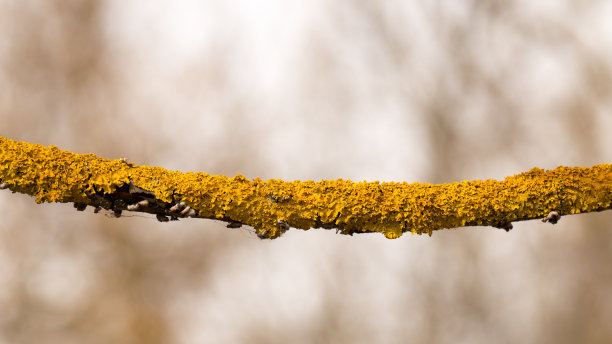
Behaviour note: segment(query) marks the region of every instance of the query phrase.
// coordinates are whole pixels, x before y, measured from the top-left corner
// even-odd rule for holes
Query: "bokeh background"
[[[471,179],[500,178],[536,167],[583,166],[611,162],[612,3],[608,1],[367,1],[363,0],[155,1],[0,0],[0,136],[57,147],[176,170],[292,180],[349,178],[353,180],[447,182]],[[150,215],[116,217],[77,211],[69,204],[35,204],[32,197],[0,191],[0,342],[5,343],[508,343],[612,343],[612,267],[612,212],[567,216],[554,226],[535,221],[516,223],[511,233],[485,227],[438,231],[432,237],[407,234],[395,241],[376,234],[348,237],[321,229],[306,231],[292,229],[277,241],[260,241],[248,228],[228,229],[218,222],[192,219],[160,224]]]

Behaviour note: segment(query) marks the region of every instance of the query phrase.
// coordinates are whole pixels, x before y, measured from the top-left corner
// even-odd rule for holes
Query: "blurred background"
[[[290,180],[329,179],[440,182],[506,177],[535,167],[582,166],[611,162],[612,3],[608,1],[365,1],[361,0],[155,1],[0,0],[0,136],[116,159],[123,156],[134,162],[176,170]],[[118,219],[89,210],[77,213],[70,204],[36,204],[32,197],[0,191],[0,343],[447,343],[612,343],[611,259],[612,251],[611,212],[564,217],[555,227],[536,221],[516,223],[512,232],[480,227],[438,231],[431,237],[406,234],[398,240],[387,240],[380,234],[344,236],[320,229],[306,232],[294,229],[275,241],[260,241],[248,228],[228,229],[220,222],[193,219],[161,224],[152,216],[134,215]]]

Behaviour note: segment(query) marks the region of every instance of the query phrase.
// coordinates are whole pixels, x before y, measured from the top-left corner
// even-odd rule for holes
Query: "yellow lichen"
[[[488,225],[501,227],[512,222],[543,217],[553,210],[561,215],[610,209],[612,199],[612,165],[607,164],[590,167],[561,167],[548,171],[537,168],[500,181],[488,180],[465,181],[446,184],[407,183],[353,182],[349,180],[295,181],[248,179],[241,175],[231,177],[211,175],[200,172],[183,173],[158,167],[140,166],[119,159],[115,160],[102,159],[92,154],[77,154],[50,147],[15,141],[0,137],[0,183],[7,183],[10,190],[35,196],[37,202],[72,202],[84,204],[96,204],[96,196],[112,195],[129,183],[154,193],[155,200],[169,204],[180,201],[197,211],[197,217],[216,219],[253,226],[261,237],[272,238],[280,236],[289,226],[306,230],[313,227],[334,228],[345,234],[372,232],[381,232],[388,238],[398,238],[405,232],[432,234],[434,230],[472,225]]]

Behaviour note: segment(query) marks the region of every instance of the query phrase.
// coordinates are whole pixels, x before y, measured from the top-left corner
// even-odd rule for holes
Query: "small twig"
[[[74,203],[74,209],[75,207],[77,211],[84,211],[86,209],[87,205],[88,204],[80,203]]]
[[[504,229],[507,233],[508,232],[512,229],[513,229],[513,226],[511,222],[507,222],[505,223],[501,223],[494,226],[496,228]]]
[[[240,175],[230,177],[198,172],[185,173],[131,163],[126,159],[108,160],[89,154],[77,154],[56,148],[15,141],[0,137],[0,188],[36,197],[37,202],[73,202],[78,210],[90,205],[97,213],[103,208],[118,217],[126,210],[154,214],[163,222],[186,217],[214,219],[228,222],[230,228],[242,225],[252,226],[260,238],[277,238],[291,228],[307,229],[312,228],[336,229],[342,234],[379,232],[391,239],[398,238],[402,233],[429,234],[436,230],[469,226],[493,226],[509,231],[514,222],[535,219],[556,224],[562,214],[578,214],[612,209],[612,164],[603,164],[590,167],[559,167],[553,170],[534,169],[499,180],[474,180],[442,184],[396,182],[355,182],[347,180],[295,181],[248,179]]]
[[[561,216],[558,212],[554,211],[551,211],[547,216],[542,219],[542,222],[548,222],[554,225],[555,224],[560,220]]]

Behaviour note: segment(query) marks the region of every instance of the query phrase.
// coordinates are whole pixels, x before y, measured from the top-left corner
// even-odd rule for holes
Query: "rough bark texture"
[[[349,180],[295,181],[248,179],[240,175],[232,177],[210,175],[205,173],[169,171],[159,167],[139,166],[123,159],[111,160],[100,158],[92,154],[76,154],[53,147],[16,141],[0,137],[0,188],[35,196],[37,202],[72,202],[77,210],[84,210],[88,205],[94,207],[96,212],[103,208],[114,212],[118,218],[124,210],[156,214],[158,221],[167,221],[185,217],[209,218],[228,222],[229,228],[251,225],[261,238],[276,238],[292,227],[301,229],[318,228],[334,229],[343,234],[381,232],[388,238],[398,238],[405,232],[432,234],[434,230],[472,225],[486,225],[508,230],[512,228],[511,222],[542,218],[554,224],[560,215],[574,214],[609,209],[612,201],[612,165],[606,164],[589,167],[561,167],[547,171],[537,168],[502,180],[466,181],[444,184],[377,182],[353,182]]]

